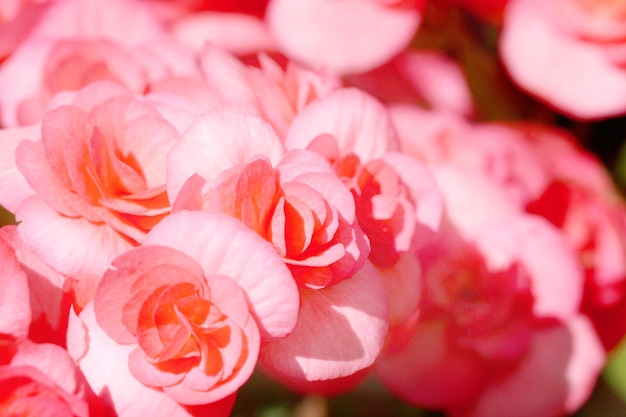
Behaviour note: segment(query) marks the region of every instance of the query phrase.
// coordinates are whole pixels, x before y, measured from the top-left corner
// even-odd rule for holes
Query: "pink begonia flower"
[[[401,102],[408,102],[426,105],[435,110],[453,113],[463,117],[471,117],[474,113],[474,102],[461,67],[451,59],[442,53],[430,51],[406,50],[386,64],[371,71],[346,77],[349,84],[356,86],[386,103]]]
[[[574,139],[564,132],[552,127],[535,124],[469,124],[450,115],[425,111],[408,105],[392,105],[390,112],[405,150],[430,166],[452,163],[486,175],[493,182],[498,184],[508,193],[511,203],[519,208],[544,217],[558,227],[578,253],[580,265],[584,268],[586,277],[583,310],[591,319],[607,349],[615,345],[626,331],[626,322],[620,313],[626,309],[623,286],[626,275],[626,242],[623,237],[626,226],[626,214],[623,200],[616,191],[609,176],[599,162],[575,143]],[[466,187],[451,192],[449,198],[461,198]],[[477,215],[485,208],[475,203]],[[468,213],[472,210],[466,207],[460,209]]]
[[[330,73],[309,70],[289,61],[284,70],[273,60],[266,55],[259,55],[259,67],[245,65],[235,57],[217,48],[206,46],[200,54],[200,60],[204,78],[209,86],[217,93],[222,101],[226,103],[235,102],[246,103],[258,108],[266,120],[270,122],[281,138],[285,137],[288,128],[294,117],[305,108],[308,104],[340,87],[341,81]]]
[[[96,397],[83,377],[80,373],[66,350],[54,344],[35,344],[29,341],[16,345],[16,350],[7,363],[0,362],[0,413],[4,416],[30,416],[53,417],[59,416],[78,417],[96,417],[104,415]]]
[[[27,275],[18,261],[14,250],[7,241],[0,238],[0,323],[0,348],[4,347],[7,342],[12,343],[23,340],[27,338],[31,322],[32,314],[30,306],[30,298]],[[3,227],[0,231],[4,231]]]
[[[67,321],[67,310],[69,306],[69,300],[64,293],[64,285],[65,277],[49,266],[43,263],[19,237],[16,226],[11,225],[0,228],[0,245],[9,245],[18,261],[18,265],[27,278],[27,286],[28,294],[25,299],[21,294],[23,290],[17,281],[8,281],[9,287],[1,293],[11,297],[12,302],[0,302],[0,305],[10,307],[12,311],[11,314],[2,314],[3,317],[9,317],[29,309],[28,337],[31,341],[43,343],[55,343],[62,346],[65,344],[65,337]],[[13,264],[10,259],[6,259],[5,268]],[[20,305],[14,305],[17,301]]]
[[[397,138],[389,117],[382,104],[370,96],[354,88],[336,90],[313,102],[297,115],[290,126],[285,143],[288,149],[309,149],[320,153],[332,163],[336,171],[354,195],[358,222],[370,240],[371,247],[370,259],[375,265],[388,267],[397,262],[400,254],[412,250],[428,241],[438,226],[441,216],[442,207],[440,195],[434,180],[425,166],[415,159],[398,151]]]
[[[293,60],[315,68],[327,68],[340,74],[365,72],[383,64],[409,45],[420,23],[425,2],[421,0],[344,0],[340,1],[326,0],[303,0],[296,2],[288,0],[270,0],[265,17],[272,38],[280,51]]]
[[[108,388],[113,407],[151,408],[153,404],[129,405],[129,393],[120,390],[119,385],[134,391],[138,398],[144,398],[144,391],[152,392],[155,401],[164,402],[168,408],[175,407],[171,400],[183,405],[199,405],[227,401],[248,378],[256,365],[261,340],[285,337],[295,326],[299,308],[298,292],[292,277],[273,247],[238,221],[219,213],[182,211],[166,218],[149,233],[145,244],[116,257],[98,285],[92,309],[90,303],[70,325],[68,340],[70,351],[97,393]],[[92,369],[95,358],[111,355],[110,351],[120,354],[125,359],[112,365],[113,371],[103,374],[99,365]]]
[[[626,8],[623,3],[614,1],[564,0],[546,2],[541,0],[511,0],[507,7],[499,47],[501,57],[513,80],[522,88],[557,110],[573,118],[586,119],[606,118],[626,113],[626,72],[623,67],[626,60],[626,45],[623,38],[626,33]]]
[[[465,168],[440,165],[434,173],[445,195],[447,222],[435,241],[420,250],[418,254],[423,270],[423,290],[418,315],[409,319],[405,325],[392,329],[388,349],[379,359],[377,371],[383,382],[397,395],[410,402],[424,407],[444,410],[455,416],[498,416],[557,415],[574,411],[587,399],[604,364],[605,354],[600,341],[587,318],[578,311],[582,297],[583,277],[574,253],[558,230],[539,217],[526,215],[509,202],[507,194],[496,184]],[[527,383],[534,380],[535,389],[529,397]],[[453,192],[463,186],[473,191],[460,194]],[[479,201],[480,210],[471,206]],[[481,201],[489,201],[489,208]]]
[[[34,192],[20,203],[12,201],[16,216],[21,222],[18,228],[21,237],[42,260],[62,273],[71,274],[83,273],[99,275],[114,256],[142,241],[149,229],[170,211],[165,188],[166,154],[180,136],[177,130],[146,101],[138,99],[119,85],[107,82],[92,83],[75,94],[59,96],[55,107],[46,113],[38,133],[30,137],[10,136],[20,141],[15,153],[15,164]],[[57,236],[67,236],[61,242]],[[13,159],[12,154],[3,157]]]
[[[91,82],[104,79],[119,82],[135,92],[144,92],[152,82],[175,74],[193,76],[198,74],[193,54],[174,40],[156,18],[149,13],[149,9],[136,0],[126,1],[112,0],[104,7],[101,3],[91,0],[65,0],[49,4],[28,35],[6,61],[0,67],[0,88],[3,92],[0,101],[2,108],[2,125],[7,126],[25,125],[39,122],[50,98],[62,90],[78,90]]]
[[[369,253],[369,245],[356,220],[354,198],[327,161],[316,153],[302,150],[289,152],[279,160],[275,157],[283,152],[282,144],[270,127],[260,117],[239,113],[232,106],[215,109],[200,116],[185,133],[169,155],[168,166],[172,186],[170,195],[174,203],[174,212],[183,209],[220,211],[240,220],[247,226],[272,243],[290,269],[298,285],[314,288],[321,288],[351,277],[364,263]],[[174,185],[179,178],[188,178],[177,194]]]

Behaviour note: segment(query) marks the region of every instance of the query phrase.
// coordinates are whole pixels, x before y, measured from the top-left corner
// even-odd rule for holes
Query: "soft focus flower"
[[[557,110],[571,117],[583,119],[605,118],[626,113],[626,74],[624,70],[625,52],[624,36],[626,32],[626,9],[622,1],[564,0],[546,2],[541,0],[511,0],[507,6],[500,43],[500,55],[513,80],[522,88]]]
[[[576,409],[589,395],[604,361],[604,351],[589,321],[578,312],[583,290],[583,278],[575,257],[564,238],[544,220],[525,215],[508,205],[505,194],[476,173],[452,167],[441,167],[436,170],[437,181],[445,192],[448,222],[436,241],[417,252],[422,263],[424,288],[418,316],[393,329],[386,353],[379,359],[377,373],[391,390],[408,401],[430,408],[446,410],[451,415],[493,416],[504,415],[556,415]],[[492,208],[480,211],[467,210],[473,199],[488,200]],[[529,379],[543,387],[530,394],[526,390]],[[461,184],[472,191],[461,196],[453,191]],[[550,343],[550,349],[543,349],[543,343]]]
[[[0,87],[4,93],[0,96],[0,105],[2,109],[2,125],[7,126],[27,125],[40,121],[49,99],[62,90],[77,90],[95,81],[104,79],[117,82],[136,92],[144,92],[152,81],[177,74],[190,76],[196,74],[197,69],[192,55],[186,48],[174,42],[161,23],[141,2],[135,0],[127,1],[111,0],[106,8],[99,7],[96,0],[65,0],[48,3],[40,8],[36,24],[7,60],[0,65]]]

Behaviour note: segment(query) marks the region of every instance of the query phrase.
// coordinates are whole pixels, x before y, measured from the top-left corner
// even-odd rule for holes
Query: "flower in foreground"
[[[236,220],[217,213],[183,211],[167,218],[151,231],[144,245],[133,249],[116,258],[99,283],[92,308],[90,303],[71,324],[67,344],[94,390],[107,388],[113,406],[137,409],[153,404],[130,404],[132,391],[139,397],[147,394],[179,413],[189,412],[188,406],[211,404],[219,408],[230,402],[234,393],[248,379],[256,364],[261,341],[286,336],[294,327],[299,305],[297,289],[287,269],[273,247]],[[116,354],[115,364],[108,373],[94,361]]]

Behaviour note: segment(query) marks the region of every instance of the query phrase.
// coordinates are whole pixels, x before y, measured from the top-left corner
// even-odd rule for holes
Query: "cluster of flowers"
[[[405,402],[459,416],[550,416],[573,412],[587,400],[605,363],[606,354],[626,332],[626,209],[603,166],[566,132],[550,125],[472,122],[472,100],[459,69],[445,56],[409,48],[427,5],[418,0],[278,0],[238,1],[82,0],[0,2],[0,203],[17,221],[0,228],[0,414],[51,416],[229,416],[238,390],[256,368],[298,393],[344,393],[372,374]],[[605,117],[626,111],[626,71],[619,58],[626,28],[616,2],[515,0],[507,2],[457,2],[489,19],[504,19],[501,53],[520,85],[566,113],[584,117]],[[584,64],[593,84],[570,76]],[[537,38],[527,37],[520,26],[537,26]]]

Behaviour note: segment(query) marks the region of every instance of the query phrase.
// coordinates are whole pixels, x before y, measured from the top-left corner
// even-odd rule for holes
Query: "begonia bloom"
[[[392,329],[388,350],[379,359],[377,372],[388,387],[403,399],[425,407],[444,410],[452,415],[554,415],[575,411],[589,396],[605,360],[604,350],[588,319],[579,312],[583,291],[583,275],[574,253],[558,230],[541,218],[527,215],[513,202],[509,202],[506,191],[482,173],[443,163],[434,169],[437,182],[442,189],[446,205],[446,221],[436,239],[417,252],[422,265],[423,285],[422,297],[415,317],[410,317],[405,324]],[[545,382],[547,388],[538,390],[530,402],[520,391],[528,379]]]
[[[179,133],[156,109],[146,102],[136,98],[121,86],[107,82],[91,84],[73,96],[61,96],[57,106],[46,113],[37,136],[22,138],[15,152],[15,164],[35,194],[24,199],[16,210],[21,238],[47,263],[63,273],[101,273],[112,257],[144,239],[146,232],[170,211],[165,188],[165,168],[167,152],[179,138]],[[64,240],[60,246],[52,236],[69,235],[75,238]]]
[[[50,2],[41,13],[36,24],[7,60],[0,67],[0,87],[4,93],[0,96],[2,111],[2,125],[7,126],[29,125],[40,121],[50,99],[57,93],[64,90],[77,90],[96,80],[108,80],[117,82],[136,92],[143,93],[152,82],[175,74],[193,76],[198,73],[192,53],[174,41],[156,17],[139,1],[110,1],[105,9],[92,0],[65,0],[58,2]]]
[[[564,0],[546,2],[541,0],[511,0],[507,6],[499,46],[500,55],[511,77],[520,87],[547,104],[570,117],[582,119],[595,119],[612,117],[626,113],[626,74],[624,70],[626,22],[626,10],[622,2],[610,1]]]
[[[372,247],[369,259],[377,266],[390,266],[397,262],[399,254],[414,249],[428,241],[438,226],[441,217],[442,205],[438,189],[428,169],[415,159],[398,151],[398,140],[387,111],[376,99],[354,88],[336,90],[310,104],[294,119],[289,129],[285,143],[288,149],[296,148],[313,150],[326,157],[354,195],[358,222],[370,240]]]
[[[369,245],[356,220],[353,196],[325,159],[314,152],[299,150],[290,151],[279,160],[274,156],[283,153],[282,145],[269,126],[258,117],[235,112],[236,108],[231,106],[208,112],[197,119],[173,149],[168,160],[171,190],[181,177],[190,176],[179,192],[171,191],[175,211],[182,209],[211,210],[220,211],[238,219],[273,244],[288,266],[299,285],[314,288],[321,288],[351,277],[363,264],[369,252]]]
[[[9,363],[0,365],[0,414],[10,416],[31,416],[54,417],[58,416],[79,417],[95,417],[103,415],[99,403],[82,375],[77,369],[71,358],[66,350],[54,344],[35,344],[29,341],[25,341],[17,346],[16,350]]]
[[[123,377],[133,390],[145,390],[150,387],[180,404],[193,406],[227,401],[248,378],[255,367],[261,341],[286,336],[293,328],[297,318],[299,303],[297,288],[289,272],[272,246],[239,222],[219,213],[182,211],[165,219],[150,232],[145,244],[122,254],[114,260],[98,285],[92,308],[87,305],[69,331],[68,345],[90,383],[97,387],[109,387],[114,406],[118,400],[125,404],[128,398],[108,377],[89,367],[93,357],[105,354],[112,344],[128,365]],[[87,340],[81,335],[81,327],[87,332]],[[89,336],[93,332],[101,335],[94,339]]]

